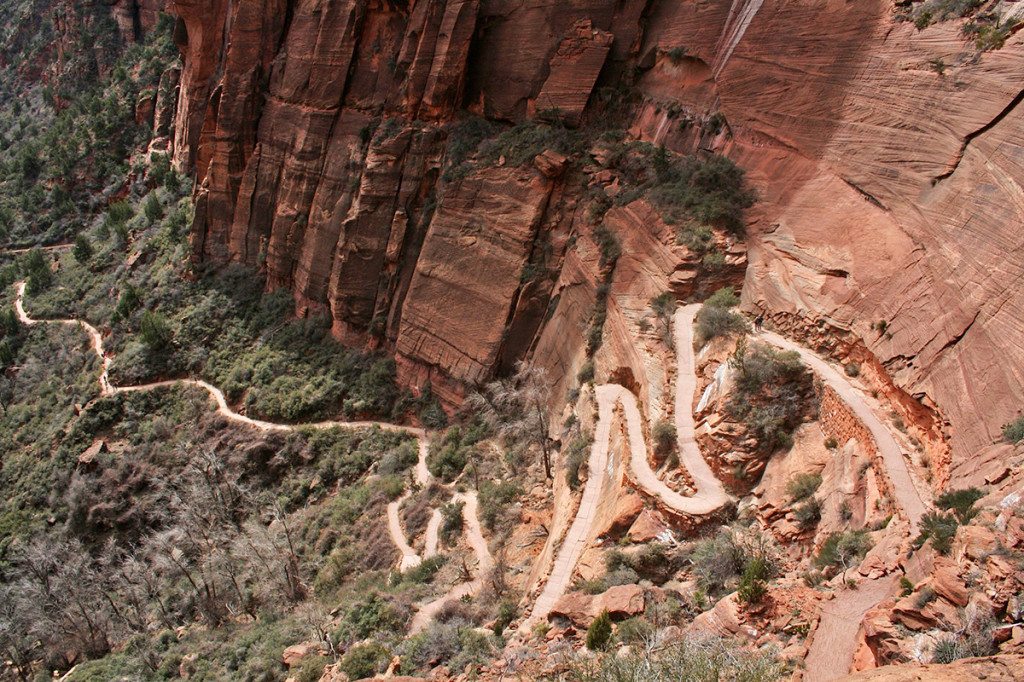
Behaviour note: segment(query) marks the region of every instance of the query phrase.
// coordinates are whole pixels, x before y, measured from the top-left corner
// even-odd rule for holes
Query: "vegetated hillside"
[[[849,4],[487,1],[194,3],[121,0],[112,4],[5,3],[4,101],[2,196],[8,246],[69,240],[54,249],[4,249],[0,295],[0,641],[6,678],[32,679],[70,670],[66,679],[345,680],[389,672],[447,679],[704,679],[779,680],[805,666],[805,679],[833,679],[852,669],[1002,654],[976,668],[998,673],[1019,663],[1024,528],[1019,497],[1024,444],[1017,370],[988,362],[994,347],[1011,360],[1020,348],[988,334],[1020,323],[1013,287],[1005,298],[981,294],[1014,279],[1014,262],[990,264],[985,281],[971,279],[993,244],[1019,248],[988,202],[1011,193],[1016,167],[986,144],[1014,150],[1020,42],[1012,6],[945,1]],[[794,342],[754,332],[742,314],[763,305],[768,324],[841,361],[839,372]],[[949,191],[982,244],[976,263],[950,238]],[[962,141],[951,168],[930,176],[928,153]],[[927,144],[911,148],[905,117],[924,113]],[[975,380],[1010,399],[973,407]],[[947,316],[976,312],[964,332]],[[966,168],[982,190],[962,190]],[[979,125],[961,140],[949,130]],[[872,106],[883,95],[901,106]]]

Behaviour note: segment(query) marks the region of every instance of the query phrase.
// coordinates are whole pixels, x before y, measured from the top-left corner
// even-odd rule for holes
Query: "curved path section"
[[[473,551],[477,561],[474,579],[457,585],[442,596],[420,607],[412,620],[410,631],[415,634],[423,630],[437,615],[446,603],[476,594],[483,587],[484,581],[494,567],[494,562],[491,556],[479,522],[478,511],[478,499],[475,492],[455,493],[453,501],[463,503],[462,514],[467,541]]]
[[[73,319],[51,319],[41,320],[32,318],[24,308],[25,282],[17,282],[15,308],[19,321],[27,326],[43,324],[59,324],[82,329],[89,335],[93,351],[101,361],[100,388],[103,396],[146,391],[175,386],[193,386],[205,390],[217,405],[217,412],[229,421],[265,431],[292,432],[307,429],[345,428],[350,429],[373,428],[409,434],[418,440],[418,456],[414,471],[414,481],[424,488],[433,481],[426,462],[429,447],[424,429],[374,421],[326,421],[303,424],[282,424],[251,418],[232,409],[221,390],[208,382],[197,379],[174,379],[132,386],[115,386],[109,380],[111,358],[106,354],[101,333],[89,323]],[[458,585],[441,598],[423,606],[413,619],[414,627],[424,628],[448,600],[477,593],[482,585],[484,576],[494,565],[478,519],[476,493],[456,493],[453,499],[464,502],[463,515],[467,541],[477,558],[476,579]],[[387,505],[388,530],[393,543],[401,555],[399,569],[404,571],[419,565],[423,560],[410,545],[402,528],[399,511],[402,503],[410,497],[412,491],[406,491],[401,497]],[[425,554],[427,558],[436,555],[438,546],[438,534],[442,519],[440,511],[435,509],[428,524],[425,541]]]
[[[893,488],[896,503],[909,522],[911,535],[915,535],[920,521],[927,510],[927,505],[914,484],[901,448],[889,429],[874,412],[861,394],[848,379],[817,354],[777,334],[770,332],[761,332],[761,338],[779,348],[797,353],[839,396],[850,408],[861,422],[869,429],[884,463],[887,474]]]
[[[600,385],[595,388],[598,411],[598,419],[588,465],[589,474],[577,513],[556,556],[551,573],[535,604],[530,616],[520,627],[520,632],[525,633],[536,623],[546,618],[559,598],[565,593],[577,564],[590,539],[598,505],[606,481],[611,427],[616,405],[621,405],[627,428],[630,466],[637,486],[676,513],[699,516],[716,512],[732,500],[703,457],[696,441],[692,405],[696,387],[695,364],[692,345],[693,322],[700,305],[688,305],[677,309],[674,318],[674,336],[678,363],[675,398],[675,420],[680,458],[688,470],[697,488],[696,495],[686,497],[673,490],[655,474],[648,459],[648,450],[643,431],[643,421],[635,395],[622,386],[613,384]]]
[[[565,536],[554,561],[551,572],[529,616],[520,626],[519,631],[525,634],[537,623],[545,619],[568,587],[576,565],[589,542],[596,511],[608,474],[608,455],[614,404],[613,394],[617,394],[616,389],[626,391],[618,386],[598,386],[596,390],[598,397],[599,415],[588,463],[588,476],[577,513]]]

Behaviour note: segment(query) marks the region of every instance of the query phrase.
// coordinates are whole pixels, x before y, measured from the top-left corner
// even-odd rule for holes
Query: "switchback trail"
[[[733,501],[704,459],[696,442],[692,405],[696,387],[695,364],[692,344],[693,322],[700,305],[688,305],[677,309],[674,318],[674,332],[678,366],[676,377],[675,420],[680,461],[685,465],[697,488],[696,494],[689,497],[679,494],[657,477],[648,460],[648,450],[643,431],[643,420],[634,394],[622,386],[614,384],[599,385],[595,389],[598,411],[598,420],[588,464],[588,477],[577,513],[556,556],[552,570],[529,616],[520,627],[520,632],[525,633],[536,623],[546,618],[568,587],[580,557],[591,539],[592,529],[608,474],[608,455],[612,423],[616,406],[621,405],[626,422],[629,450],[628,457],[637,485],[645,492],[676,513],[697,516],[712,514]]]
[[[837,597],[822,607],[817,625],[812,634],[806,664],[807,673],[804,678],[806,682],[825,682],[843,677],[849,672],[857,647],[857,635],[866,612],[893,593],[895,576],[888,576],[863,582],[854,589],[846,589],[838,593]],[[896,504],[902,515],[908,520],[910,537],[915,537],[921,519],[928,507],[911,478],[903,452],[892,432],[879,418],[861,394],[848,379],[817,354],[775,333],[762,331],[761,338],[779,348],[797,353],[823,381],[829,385],[869,430],[883,461],[887,476],[892,486]]]
[[[777,334],[765,331],[760,336],[773,345],[788,351],[795,351],[839,396],[869,430],[882,457],[887,475],[892,485],[896,503],[909,522],[911,535],[915,535],[921,519],[928,507],[914,484],[901,448],[889,429],[875,413],[861,394],[846,377],[815,353]]]
[[[217,406],[217,413],[232,422],[245,425],[264,431],[291,432],[307,429],[324,429],[337,428],[352,429],[377,428],[388,431],[405,433],[417,438],[418,456],[414,471],[414,481],[421,487],[427,487],[432,480],[426,461],[429,446],[425,429],[375,421],[325,421],[301,424],[283,424],[250,418],[233,410],[220,389],[205,381],[197,379],[175,379],[130,386],[115,386],[109,379],[111,360],[105,350],[101,333],[89,323],[74,319],[33,319],[24,308],[25,282],[17,282],[15,308],[19,321],[27,326],[46,324],[58,324],[82,329],[90,338],[92,350],[101,361],[100,387],[102,396],[141,392],[176,386],[190,386],[200,388],[207,392]],[[463,502],[463,517],[467,541],[476,556],[478,566],[475,578],[456,586],[441,598],[422,606],[414,618],[413,628],[423,629],[448,600],[475,594],[480,588],[486,575],[494,565],[477,516],[478,503],[476,493],[455,493],[453,499]],[[402,529],[399,512],[401,504],[410,497],[412,491],[406,491],[401,497],[388,505],[388,529],[393,543],[401,555],[399,569],[405,571],[420,564],[422,559],[411,547]],[[441,517],[440,511],[435,509],[427,527],[425,554],[428,558],[436,554]]]

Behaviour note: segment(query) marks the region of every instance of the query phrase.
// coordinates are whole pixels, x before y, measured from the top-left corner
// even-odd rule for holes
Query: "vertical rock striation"
[[[214,264],[236,261],[263,268],[269,285],[291,288],[300,314],[330,313],[336,334],[348,342],[381,344],[396,353],[403,378],[416,387],[428,379],[452,402],[462,389],[531,351],[555,369],[578,365],[597,275],[583,255],[588,240],[581,188],[546,167],[488,168],[445,180],[452,122],[470,111],[495,121],[515,122],[556,108],[566,123],[587,122],[596,102],[626,102],[632,135],[682,153],[704,150],[726,153],[746,168],[761,194],[748,231],[745,306],[770,312],[776,323],[808,338],[824,327],[836,352],[853,349],[877,370],[880,390],[904,410],[922,440],[941,444],[948,437],[960,460],[998,436],[998,429],[1020,409],[1024,390],[1024,260],[1022,34],[1014,34],[1001,50],[979,53],[959,35],[960,20],[937,23],[921,31],[894,20],[891,2],[825,3],[742,0],[732,2],[477,0],[255,0],[248,2],[170,0],[184,61],[174,136],[174,161],[197,175],[194,256]],[[693,273],[660,264],[661,250],[624,261],[631,271],[685,293]],[[637,225],[612,212],[610,226],[638,245]]]

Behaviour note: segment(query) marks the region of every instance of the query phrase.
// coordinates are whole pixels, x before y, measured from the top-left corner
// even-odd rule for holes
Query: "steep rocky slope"
[[[568,3],[439,0],[411,3],[335,0],[322,2],[200,3],[176,0],[168,8],[182,19],[177,35],[185,58],[174,150],[177,164],[198,174],[197,215],[193,229],[195,257],[215,263],[236,260],[265,267],[269,283],[292,288],[300,310],[330,310],[340,337],[354,343],[377,337],[397,352],[406,382],[418,386],[429,377],[445,398],[457,402],[461,385],[481,379],[533,346],[552,292],[551,276],[521,287],[521,273],[539,249],[546,251],[545,267],[566,277],[574,251],[563,260],[564,237],[580,222],[556,168],[498,169],[461,178],[441,179],[452,120],[465,108],[493,119],[513,121],[553,108],[569,123],[593,114],[597,104],[627,92],[633,134],[675,150],[719,149],[748,169],[761,195],[749,229],[750,264],[743,298],[750,310],[764,308],[784,327],[859,360],[927,446],[941,481],[949,473],[945,437],[960,460],[991,441],[1018,409],[1024,387],[1021,282],[1020,122],[1021,40],[1013,34],[1000,50],[980,53],[960,35],[961,20],[938,22],[922,30],[895,19],[893,2],[859,3],[587,1]],[[582,342],[562,304],[548,323]],[[626,240],[636,224],[612,226]]]

